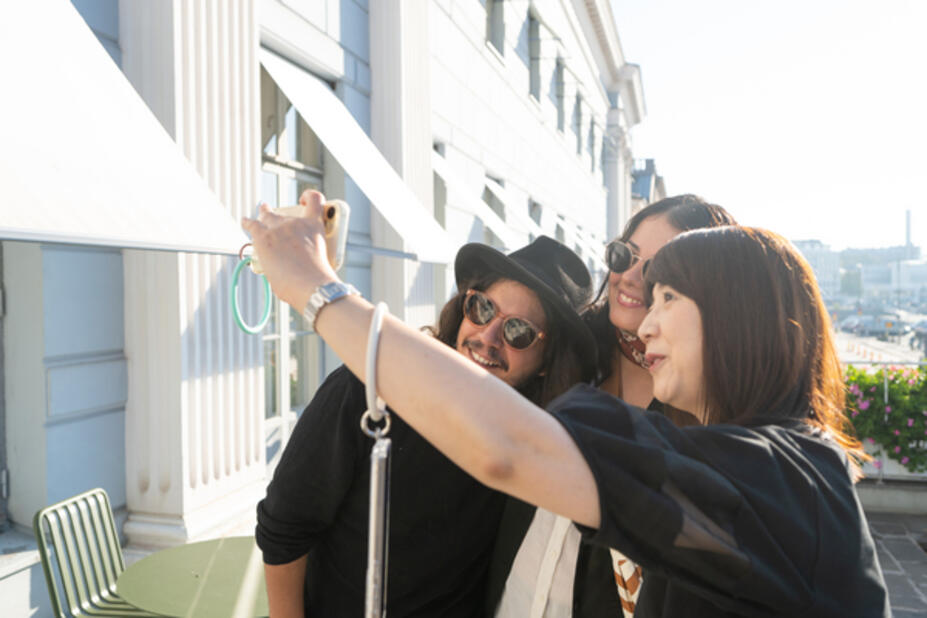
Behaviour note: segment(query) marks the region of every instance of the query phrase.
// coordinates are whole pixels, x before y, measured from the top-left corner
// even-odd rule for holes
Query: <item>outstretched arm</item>
[[[485,484],[593,528],[599,526],[598,492],[590,469],[567,431],[552,417],[518,394],[515,390],[435,340],[388,316],[384,321],[377,360],[377,392],[411,426],[459,466]],[[327,262],[321,222],[322,194],[310,191],[300,199],[307,206],[305,218],[278,217],[263,209],[258,221],[245,219],[242,226],[249,232],[275,294],[301,312],[316,287],[338,279]],[[367,332],[374,312],[370,302],[351,295],[323,308],[318,315],[315,329],[354,373],[363,380]]]

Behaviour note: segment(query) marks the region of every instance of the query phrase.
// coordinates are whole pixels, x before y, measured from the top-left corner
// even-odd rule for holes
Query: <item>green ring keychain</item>
[[[249,256],[240,260],[233,273],[231,291],[232,314],[235,321],[239,328],[243,331],[250,334],[258,334],[265,328],[269,320],[272,306],[272,294],[270,285],[265,276],[261,276],[264,286],[265,305],[263,313],[259,321],[255,326],[251,326],[245,323],[241,315],[238,297],[238,290],[240,275],[243,268],[251,263],[251,257]]]

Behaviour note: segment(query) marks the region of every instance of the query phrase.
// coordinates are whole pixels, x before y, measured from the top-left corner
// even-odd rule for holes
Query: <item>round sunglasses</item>
[[[478,290],[471,289],[467,291],[463,306],[464,316],[475,325],[484,326],[488,324],[496,317],[502,318],[502,339],[510,347],[517,350],[524,350],[531,346],[535,341],[545,338],[545,333],[536,327],[526,319],[502,314],[490,298]]]
[[[616,238],[607,245],[605,258],[606,264],[611,271],[617,273],[622,273],[634,267],[634,266],[643,259],[626,243]]]

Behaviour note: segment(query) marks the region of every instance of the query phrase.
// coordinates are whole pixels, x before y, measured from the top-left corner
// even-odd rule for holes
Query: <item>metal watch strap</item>
[[[320,286],[314,291],[307,303],[302,313],[308,324],[310,330],[315,331],[315,322],[318,314],[322,307],[348,295],[361,295],[359,291],[352,285],[348,283],[338,282],[331,282]]]

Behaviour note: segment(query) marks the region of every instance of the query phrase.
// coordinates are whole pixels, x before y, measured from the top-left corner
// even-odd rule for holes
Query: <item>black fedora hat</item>
[[[592,333],[579,316],[579,312],[590,300],[593,291],[591,278],[588,269],[574,252],[559,242],[547,236],[540,236],[529,244],[507,255],[487,245],[480,243],[468,243],[458,251],[455,262],[455,276],[458,290],[462,290],[464,285],[489,273],[497,273],[505,278],[519,282],[535,291],[567,329],[580,349],[588,352],[581,356],[588,369],[595,366],[595,345]]]

